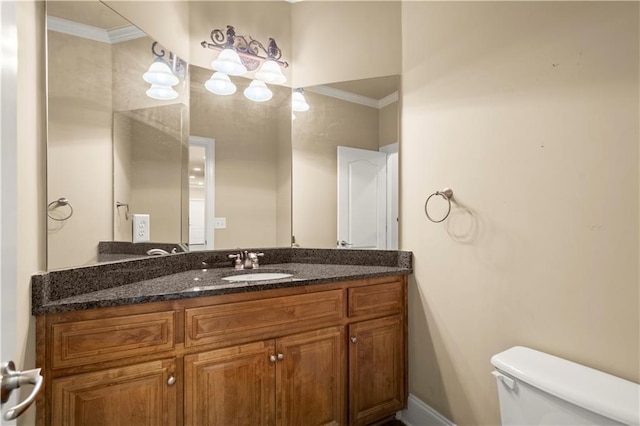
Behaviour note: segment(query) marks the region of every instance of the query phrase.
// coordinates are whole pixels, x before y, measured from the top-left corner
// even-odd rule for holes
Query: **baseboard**
[[[443,416],[431,407],[413,395],[410,394],[408,400],[407,409],[402,411],[398,412],[397,418],[408,426],[456,426],[455,424]]]

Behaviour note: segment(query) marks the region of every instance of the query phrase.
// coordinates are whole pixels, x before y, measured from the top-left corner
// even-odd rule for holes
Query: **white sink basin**
[[[281,279],[288,278],[292,276],[292,274],[282,273],[248,273],[246,274],[234,275],[221,278],[224,280],[234,282],[257,281],[276,280]]]

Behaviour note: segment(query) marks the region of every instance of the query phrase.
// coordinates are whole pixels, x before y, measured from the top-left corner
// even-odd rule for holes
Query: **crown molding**
[[[323,85],[310,87],[303,90],[323,95],[369,107],[379,109],[398,101],[399,95],[397,91],[379,100],[350,92]]]
[[[386,96],[378,101],[378,108],[381,109],[396,102],[398,102],[399,98],[399,93],[400,92],[396,91]]]
[[[103,29],[51,16],[47,16],[47,29],[53,31],[83,38],[103,43],[112,44],[123,42],[148,36],[135,26],[128,26],[108,31]]]
[[[51,16],[47,16],[47,29],[53,31],[83,38],[104,43],[110,43],[109,36],[105,30],[71,21]]]
[[[140,38],[147,37],[147,34],[135,26],[132,25],[124,27],[107,31],[107,33],[111,43],[114,44],[128,41]]]

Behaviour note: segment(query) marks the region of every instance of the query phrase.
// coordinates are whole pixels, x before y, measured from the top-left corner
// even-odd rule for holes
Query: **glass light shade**
[[[152,85],[146,92],[147,96],[153,99],[160,100],[173,100],[178,97],[178,93],[170,86]]]
[[[292,110],[298,112],[304,112],[309,110],[310,108],[309,104],[306,101],[302,93],[298,91],[294,91],[292,94]]]
[[[286,78],[282,72],[280,65],[276,62],[272,60],[268,60],[263,63],[261,67],[255,74],[255,78],[262,81],[266,83],[275,84],[282,84],[286,82]]]
[[[269,100],[272,98],[273,94],[263,81],[253,80],[250,84],[244,91],[245,97],[253,101],[258,102],[264,102]]]
[[[239,76],[245,74],[247,71],[246,67],[243,65],[237,52],[232,49],[227,48],[222,50],[216,59],[212,61],[211,65],[214,70],[221,72],[225,74],[235,76]]]
[[[237,88],[231,81],[229,77],[225,74],[220,72],[215,72],[210,79],[205,82],[205,88],[210,92],[220,95],[230,95],[236,92]]]
[[[158,60],[152,63],[147,72],[143,74],[144,81],[153,85],[168,86],[173,86],[179,83],[179,79],[172,72],[169,66],[162,60]]]

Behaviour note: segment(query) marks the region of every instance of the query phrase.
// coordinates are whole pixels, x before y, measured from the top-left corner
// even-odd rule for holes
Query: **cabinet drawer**
[[[274,337],[298,331],[341,320],[344,310],[343,293],[341,289],[322,292],[227,304],[189,309],[185,309],[185,347],[192,347],[202,345],[218,345],[229,344]]]
[[[99,319],[55,324],[51,326],[51,342],[52,365],[53,369],[94,363],[174,349],[175,311],[170,311],[155,313],[114,317]]]
[[[401,281],[388,283],[357,287],[348,289],[348,313],[349,317],[355,317],[373,314],[378,314],[385,315],[399,313],[402,311],[403,299],[403,286]]]

